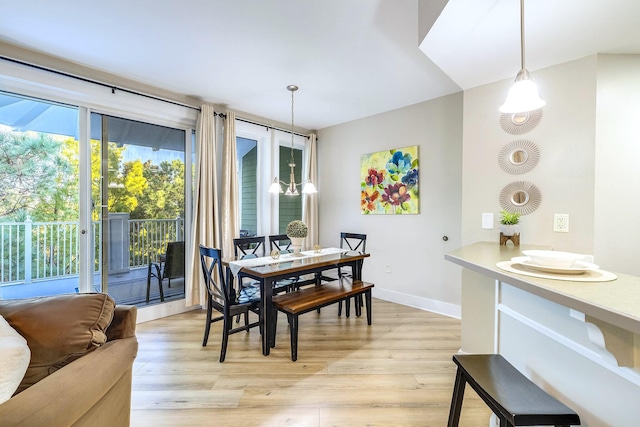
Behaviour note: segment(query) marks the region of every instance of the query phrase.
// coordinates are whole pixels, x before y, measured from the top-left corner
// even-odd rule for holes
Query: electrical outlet
[[[567,214],[554,214],[554,218],[553,229],[554,232],[569,232],[569,215]]]

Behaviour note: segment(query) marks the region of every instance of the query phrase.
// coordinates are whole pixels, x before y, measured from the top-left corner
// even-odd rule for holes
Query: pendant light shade
[[[520,113],[532,111],[540,108],[545,105],[545,101],[539,97],[538,90],[529,72],[525,67],[525,53],[524,30],[524,0],[520,0],[521,30],[521,68],[516,77],[514,83],[508,92],[507,97],[504,103],[498,110],[503,113]]]
[[[276,177],[272,183],[269,189],[269,192],[272,193],[283,193],[282,187],[281,187],[277,177]]]
[[[519,71],[514,83],[509,90],[507,97],[504,103],[498,110],[503,113],[519,113],[532,111],[543,107],[547,103],[539,97],[538,89],[526,68]]]
[[[304,186],[302,192],[304,194],[310,194],[317,193],[317,190],[314,185],[310,180],[307,180],[307,181]]]
[[[269,189],[269,193],[283,193],[288,196],[297,196],[300,194],[297,189],[298,184],[295,183],[295,166],[296,166],[294,158],[294,92],[298,90],[298,86],[294,85],[290,85],[286,87],[291,93],[291,155],[289,163],[290,171],[290,179],[289,183],[282,182],[276,176],[274,179]],[[317,193],[317,190],[309,178],[302,189],[302,193],[307,194]],[[286,191],[283,191],[281,184],[283,184],[287,187]]]

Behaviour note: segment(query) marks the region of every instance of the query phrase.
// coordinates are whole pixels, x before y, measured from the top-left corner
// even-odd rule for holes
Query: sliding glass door
[[[169,242],[185,242],[185,175],[186,131],[97,113],[90,113],[85,109],[0,91],[0,300],[80,292],[107,292],[119,303],[145,305],[184,297],[184,250],[170,261],[165,256]]]
[[[79,176],[78,108],[13,94],[0,92],[0,299],[9,299],[77,292],[80,264],[79,243],[81,236],[79,225]]]
[[[183,249],[178,253],[171,251],[167,258],[167,248],[173,242],[180,242],[184,249],[185,233],[185,131],[131,120],[91,113],[91,145],[93,217],[96,224],[94,238],[97,257],[96,264],[99,273],[95,277],[95,288],[108,293],[119,303],[144,305],[184,297],[184,276],[185,254]]]

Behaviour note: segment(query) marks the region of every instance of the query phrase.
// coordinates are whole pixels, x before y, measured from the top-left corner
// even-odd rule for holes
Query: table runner
[[[229,262],[229,267],[234,277],[236,277],[241,268],[246,267],[250,267],[263,266],[271,264],[294,261],[308,257],[347,252],[349,249],[336,248],[331,247],[327,248],[324,248],[317,252],[313,250],[304,251],[300,252],[302,256],[295,256],[290,253],[281,254],[279,258],[275,259],[270,256],[243,259]]]

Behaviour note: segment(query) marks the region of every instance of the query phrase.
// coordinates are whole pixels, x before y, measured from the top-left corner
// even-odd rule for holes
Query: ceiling
[[[289,83],[301,87],[295,94],[295,126],[318,129],[395,109],[502,79],[515,77],[520,65],[519,1],[515,0],[205,0],[113,0],[95,3],[84,0],[0,0],[0,41],[51,55],[79,64],[268,119],[290,124],[291,117]],[[529,0],[526,5],[526,66],[535,75],[535,70],[596,53],[640,53],[640,0]],[[425,39],[418,30],[435,21]]]

